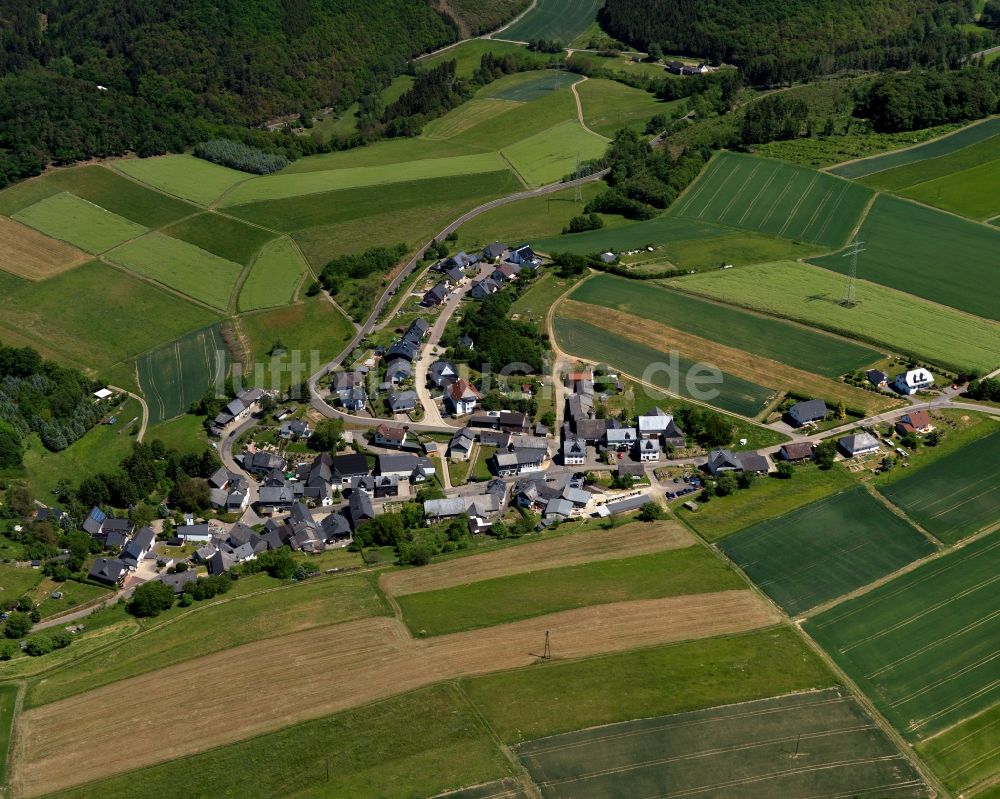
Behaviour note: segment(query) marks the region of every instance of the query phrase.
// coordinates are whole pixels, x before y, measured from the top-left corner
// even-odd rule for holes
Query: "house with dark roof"
[[[572,438],[564,440],[562,448],[563,463],[568,466],[579,465],[584,465],[586,462],[586,443],[580,439]]]
[[[398,358],[393,360],[387,365],[385,375],[387,384],[399,384],[410,378],[412,374],[412,363],[402,358]]]
[[[512,281],[516,279],[521,271],[521,267],[516,264],[510,263],[502,263],[491,273],[490,277],[500,285],[505,281]]]
[[[331,465],[333,480],[344,485],[349,485],[352,478],[369,474],[370,470],[366,456],[355,453],[336,455],[331,458]]]
[[[377,473],[381,476],[394,476],[400,479],[409,479],[417,465],[418,460],[416,456],[408,454],[383,454],[378,456],[377,467]]]
[[[788,415],[795,426],[799,427],[825,419],[829,412],[823,400],[817,399],[802,401],[796,403],[789,408]]]
[[[421,302],[422,305],[429,307],[437,306],[445,302],[449,295],[449,288],[447,283],[443,281],[437,284],[425,293]]]
[[[276,453],[264,451],[253,452],[247,451],[242,455],[242,464],[244,469],[251,473],[261,475],[267,475],[275,471],[283,472],[287,466],[285,459]]]
[[[408,413],[414,410],[417,404],[417,396],[415,391],[408,390],[399,392],[390,392],[388,396],[388,403],[390,408],[393,413]]]
[[[727,471],[741,471],[742,467],[739,458],[727,449],[720,448],[712,451],[709,455],[706,466],[709,472],[715,476]]]
[[[307,421],[301,420],[290,420],[284,422],[279,429],[279,436],[283,439],[288,440],[307,439],[313,431]]]
[[[500,286],[496,281],[491,278],[485,278],[485,279],[473,282],[468,293],[469,297],[480,300],[485,299],[500,290]]]
[[[456,267],[463,270],[468,268],[478,263],[481,259],[480,255],[476,254],[471,255],[462,251],[448,259],[446,259],[439,264],[439,271],[445,271],[453,267]]]
[[[122,550],[119,558],[130,570],[135,570],[150,553],[155,543],[155,534],[151,528],[145,527],[138,531]]]
[[[505,452],[497,451],[493,456],[492,462],[494,473],[499,477],[509,477],[531,472],[541,471],[548,454],[546,450],[528,449],[516,449],[511,452]]]
[[[865,431],[861,433],[844,436],[838,439],[837,446],[840,451],[846,456],[852,458],[858,456],[875,452],[880,449],[880,442],[873,436]]]
[[[122,586],[129,572],[129,568],[121,559],[96,558],[88,574],[89,578],[98,582],[111,586]]]
[[[185,586],[198,580],[198,574],[194,569],[189,570],[177,572],[173,574],[166,574],[160,575],[157,579],[172,589],[175,595],[179,595],[183,593]]]
[[[431,364],[428,370],[427,376],[429,381],[435,386],[439,388],[449,385],[457,380],[459,375],[458,368],[453,362],[446,360],[438,360]]]
[[[333,482],[333,457],[327,453],[321,453],[315,457],[311,463],[299,465],[296,470],[296,477],[303,487],[302,495],[308,499],[319,504],[327,505],[330,501],[330,494]]]
[[[466,380],[460,378],[449,386],[445,393],[445,400],[453,416],[464,416],[472,413],[475,408],[480,396],[478,390]]]
[[[370,496],[365,491],[353,491],[350,496],[347,508],[345,510],[345,515],[349,522],[352,530],[356,530],[362,524],[373,519],[375,515]]]
[[[779,450],[779,454],[782,459],[788,461],[798,461],[812,459],[814,446],[807,442],[800,442],[798,443],[790,443],[782,445]]]
[[[104,524],[108,517],[100,508],[94,507],[88,515],[81,525],[82,529],[93,537],[99,537],[101,533]]]
[[[470,335],[463,334],[458,337],[457,342],[457,347],[469,350],[474,350],[474,340]]]
[[[403,359],[411,362],[417,359],[419,355],[419,345],[405,339],[399,339],[390,346],[385,355],[384,359],[387,363],[396,359]]]
[[[504,410],[497,412],[473,414],[468,421],[468,427],[480,430],[489,430],[500,431],[513,434],[518,434],[526,432],[528,428],[528,418],[524,413]]]
[[[875,369],[866,370],[866,378],[871,384],[879,388],[888,388],[889,375],[883,371]]]
[[[430,326],[426,319],[419,317],[412,321],[403,336],[404,339],[419,346],[423,340],[428,334],[430,330]]]
[[[467,428],[464,428],[455,433],[449,444],[448,451],[448,457],[454,460],[463,461],[468,459],[470,455],[475,442],[475,436],[473,432]]]
[[[658,436],[657,438],[644,438],[639,440],[636,445],[636,448],[641,462],[648,462],[657,461],[661,458],[662,450]]]
[[[533,250],[529,245],[525,244],[515,248],[512,251],[508,256],[509,261],[519,266],[524,266],[530,268],[535,268],[542,262]]]
[[[57,506],[46,507],[44,506],[37,509],[35,516],[35,521],[49,521],[61,525],[70,521],[69,514],[65,511]]]
[[[489,262],[495,262],[502,258],[508,251],[507,246],[499,241],[498,241],[486,246],[483,251],[483,259]]]
[[[258,492],[259,496],[257,505],[260,513],[267,515],[287,510],[296,501],[296,495],[294,487],[291,482],[282,478],[278,479],[270,478],[261,485]]]
[[[452,266],[443,272],[448,283],[454,287],[460,285],[465,279],[465,274],[463,269],[457,266]]]
[[[209,543],[212,539],[212,533],[207,523],[192,523],[179,526],[176,529],[176,537],[180,538],[184,543]]]

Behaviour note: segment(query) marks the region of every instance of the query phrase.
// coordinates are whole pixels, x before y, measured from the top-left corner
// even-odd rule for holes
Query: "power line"
[[[856,306],[858,303],[856,299],[855,287],[859,258],[860,254],[866,251],[864,248],[864,242],[856,240],[850,245],[848,250],[842,257],[851,257],[847,288],[843,299],[840,304],[845,307],[851,308]]]

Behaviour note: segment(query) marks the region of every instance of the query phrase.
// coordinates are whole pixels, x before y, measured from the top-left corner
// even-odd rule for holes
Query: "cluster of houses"
[[[718,70],[702,62],[697,65],[693,65],[676,60],[671,60],[666,63],[666,71],[672,74],[685,76],[706,74]]]
[[[887,389],[891,388],[901,395],[912,395],[921,390],[929,388],[934,385],[934,377],[928,370],[921,367],[902,372],[893,379],[883,371],[875,369],[867,370],[866,375],[867,380],[876,387],[882,389]]]
[[[250,388],[242,391],[222,409],[212,422],[210,432],[214,435],[219,436],[223,435],[225,428],[232,424],[241,422],[260,410],[260,404],[266,392],[258,388]]]
[[[100,557],[96,559],[89,573],[91,579],[109,585],[122,585],[129,574],[137,570],[139,566],[153,550],[155,543],[155,534],[151,528],[143,527],[137,531],[129,518],[119,519],[109,517],[100,508],[94,507],[81,525],[82,529],[104,548],[117,553],[115,557]]]
[[[483,265],[495,265],[495,269],[485,277],[473,281],[467,294],[474,299],[484,299],[500,290],[505,283],[516,279],[524,268],[535,272],[541,265],[541,260],[528,244],[512,248],[498,241],[486,246],[481,254],[469,254],[463,251],[436,264],[433,269],[441,275],[441,279],[423,295],[422,304],[427,307],[434,307],[443,304],[453,291],[465,283],[467,269]]]

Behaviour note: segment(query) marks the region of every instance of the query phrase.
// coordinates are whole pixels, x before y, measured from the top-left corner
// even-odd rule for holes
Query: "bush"
[[[162,582],[154,580],[141,585],[136,589],[128,606],[128,612],[138,617],[154,617],[173,606],[175,597],[173,590]]]
[[[593,212],[588,214],[580,214],[570,219],[568,226],[563,229],[563,234],[569,234],[583,232],[600,229],[604,227],[604,221],[598,214]]]
[[[25,643],[24,651],[30,656],[35,657],[47,654],[55,648],[52,640],[49,636],[41,635],[35,635],[28,638]]]
[[[288,165],[288,160],[284,155],[273,153],[229,139],[215,139],[195,145],[194,155],[210,162],[249,173],[262,175],[278,171]]]
[[[7,618],[4,628],[4,634],[6,638],[17,640],[23,638],[31,630],[32,624],[29,614],[21,612],[14,612]]]
[[[637,516],[640,521],[649,522],[664,519],[666,515],[664,510],[658,503],[652,502],[646,502],[641,508]]]

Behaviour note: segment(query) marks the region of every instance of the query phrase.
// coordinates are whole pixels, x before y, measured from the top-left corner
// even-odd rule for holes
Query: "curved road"
[[[140,403],[142,411],[142,421],[141,426],[136,437],[136,441],[141,443],[145,435],[148,424],[149,416],[149,409],[147,403],[143,397],[125,389],[109,384],[107,387],[111,390],[124,393],[136,400]]]

